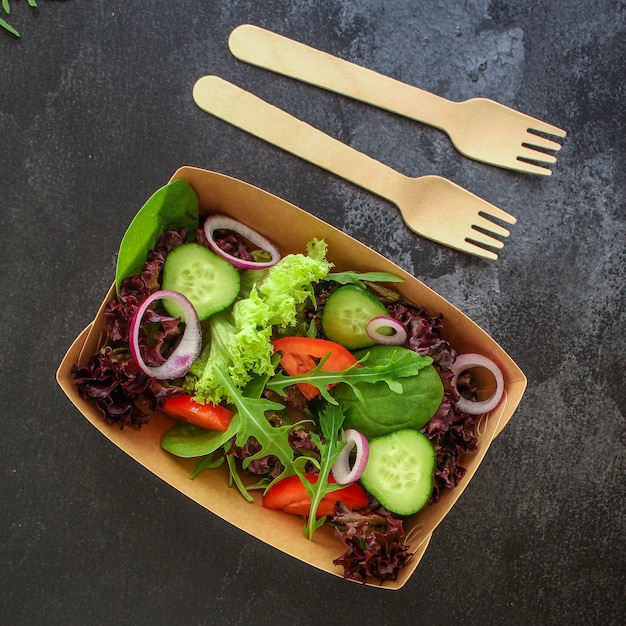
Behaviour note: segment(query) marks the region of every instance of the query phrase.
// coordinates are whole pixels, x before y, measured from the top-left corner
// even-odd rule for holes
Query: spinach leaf
[[[119,288],[123,279],[129,276],[140,273],[145,263],[148,252],[152,249],[165,228],[185,227],[194,228],[198,226],[198,200],[196,194],[186,181],[179,179],[168,184],[156,191],[148,200],[135,216],[123,237],[118,254],[116,272],[116,288],[119,294]]]
[[[381,436],[403,428],[420,429],[426,424],[438,409],[443,399],[443,384],[436,369],[431,364],[420,369],[416,374],[395,380],[402,388],[402,393],[395,393],[385,381],[366,385],[357,384],[354,388],[346,384],[341,384],[334,388],[333,395],[345,411],[345,428],[354,428],[369,438]],[[368,365],[383,365],[398,358],[396,353],[407,349],[390,346],[377,346],[369,349]],[[357,357],[361,357],[362,353],[356,353]]]
[[[177,456],[184,458],[193,458],[212,454],[230,440],[236,433],[239,427],[239,417],[235,415],[226,431],[210,431],[191,424],[178,422],[163,434],[161,441],[161,448]]]

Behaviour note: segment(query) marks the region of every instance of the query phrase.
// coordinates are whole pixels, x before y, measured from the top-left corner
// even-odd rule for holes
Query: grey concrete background
[[[0,231],[1,235],[0,438],[0,619],[3,624],[194,624],[337,623],[494,624],[624,624],[625,615],[625,525],[624,330],[626,4],[621,0],[470,0],[463,2],[385,0],[120,2],[40,2],[38,11],[13,0],[10,21],[23,35],[19,41],[0,29]],[[494,336],[528,374],[529,386],[521,406],[453,511],[436,532],[423,561],[405,588],[393,593],[352,584],[314,570],[250,538],[190,502],[115,449],[80,416],[55,384],[54,373],[68,345],[91,319],[113,277],[117,246],[128,222],[147,197],[185,163],[236,176],[294,202],[382,252],[457,305]],[[232,28],[248,22],[269,28],[454,100],[483,95],[565,128],[569,133],[552,178],[539,178],[475,163],[457,154],[443,133],[237,62],[226,47]],[[407,230],[393,206],[199,111],[191,99],[191,88],[198,76],[217,73],[409,175],[441,174],[519,217],[499,261],[484,262],[424,240]]]

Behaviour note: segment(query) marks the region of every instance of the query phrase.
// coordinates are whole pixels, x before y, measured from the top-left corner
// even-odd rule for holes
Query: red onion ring
[[[452,386],[456,389],[456,383],[460,374],[469,369],[475,367],[483,367],[489,370],[494,376],[496,383],[496,389],[491,397],[483,401],[478,401],[474,402],[463,397],[460,398],[456,405],[459,410],[470,415],[478,415],[486,413],[494,409],[499,403],[502,398],[504,390],[504,380],[503,375],[499,367],[492,361],[486,357],[478,354],[469,353],[467,354],[458,355],[454,363],[448,367],[453,372],[454,376],[451,382]]]
[[[331,469],[333,477],[337,483],[343,485],[355,482],[359,479],[367,464],[369,455],[369,445],[366,437],[354,429],[345,429],[344,434],[346,444],[339,454]],[[350,455],[353,448],[356,448],[356,456],[354,465],[350,468]]]
[[[378,316],[369,321],[366,327],[366,333],[372,340],[384,345],[403,345],[407,338],[407,333],[402,324],[392,317],[388,316]],[[391,329],[392,333],[390,335],[386,335],[379,332],[380,328],[386,328]]]
[[[130,323],[129,335],[130,353],[142,370],[150,377],[161,380],[178,378],[185,375],[200,353],[202,345],[202,333],[198,316],[191,302],[181,293],[171,290],[161,290],[153,293],[138,306]],[[139,333],[141,321],[149,305],[156,300],[164,299],[166,298],[174,301],[181,307],[185,324],[183,335],[175,349],[166,361],[158,366],[148,366],[141,356],[139,342]]]
[[[275,245],[259,233],[242,223],[232,218],[221,215],[215,215],[207,218],[204,224],[204,232],[211,249],[237,267],[243,269],[264,269],[272,266],[280,260],[281,256]],[[214,231],[224,229],[233,231],[270,254],[270,260],[265,262],[246,261],[238,258],[222,250],[217,244],[213,236]]]

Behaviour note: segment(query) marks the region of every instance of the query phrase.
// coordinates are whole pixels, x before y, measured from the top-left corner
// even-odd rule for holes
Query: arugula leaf
[[[235,459],[232,455],[227,455],[227,464],[229,469],[230,479],[229,484],[232,488],[233,483],[237,487],[242,495],[247,501],[251,503],[253,502],[253,498],[250,494],[247,487],[243,482],[237,470]]]
[[[253,455],[244,459],[242,465],[244,469],[254,460],[270,455],[276,456],[282,464],[284,468],[272,483],[277,481],[281,478],[291,475],[298,470],[300,464],[304,465],[308,459],[304,457],[294,461],[294,452],[289,443],[289,433],[297,424],[278,427],[273,427],[265,417],[265,411],[279,410],[284,409],[283,405],[266,399],[246,397],[221,367],[216,367],[216,375],[232,400],[237,410],[236,415],[240,418],[236,436],[236,445],[243,446],[250,437],[254,437],[260,445],[260,450]]]
[[[362,287],[366,287],[365,282],[404,282],[404,279],[394,274],[387,272],[367,272],[345,271],[347,272],[330,273],[324,278],[327,280],[331,280],[343,284],[354,284]]]
[[[326,517],[317,518],[317,511],[320,503],[325,495],[342,488],[343,485],[327,482],[332,468],[345,444],[339,440],[339,432],[344,420],[343,409],[337,405],[329,405],[320,415],[320,425],[323,437],[320,437],[317,433],[311,432],[311,438],[320,451],[321,458],[320,462],[313,460],[319,471],[318,477],[315,483],[310,483],[300,471],[298,474],[311,500],[311,505],[304,531],[307,538],[311,540],[315,531],[325,523]]]
[[[144,266],[148,252],[152,249],[165,228],[176,228],[183,227],[196,228],[198,224],[198,199],[194,191],[186,181],[179,179],[171,182],[158,190],[152,195],[135,216],[128,228],[121,242],[117,260],[116,275],[116,287],[118,291],[122,280],[128,276],[140,273]]]
[[[346,383],[351,387],[357,398],[363,399],[361,391],[357,385],[362,382],[372,384],[382,382],[386,383],[390,390],[395,393],[401,394],[403,389],[398,379],[417,375],[419,371],[432,363],[432,358],[407,349],[398,348],[387,363],[369,366],[366,364],[367,355],[355,364],[344,370],[335,372],[322,369],[329,355],[324,358],[311,370],[305,374],[295,375],[287,375],[280,371],[266,384],[268,388],[282,395],[286,393],[284,388],[299,383],[309,383],[318,388],[323,398],[332,404],[337,404],[336,399],[328,392],[328,386],[340,383]]]
[[[189,478],[193,479],[204,470],[217,468],[221,466],[225,460],[225,456],[221,450],[219,455],[217,455],[217,451],[204,457],[198,461],[194,461],[194,469]],[[229,445],[225,445],[224,448],[230,447]]]
[[[289,433],[297,424],[280,427],[273,427],[265,416],[266,411],[282,410],[284,405],[260,398],[269,375],[255,375],[242,392],[221,366],[214,369],[216,376],[228,395],[232,397],[236,409],[228,429],[224,432],[207,431],[203,429],[189,424],[179,423],[164,433],[160,444],[163,449],[179,457],[188,458],[204,456],[202,460],[194,462],[194,471],[189,478],[193,478],[206,469],[211,469],[222,464],[225,456],[217,457],[216,454],[221,446],[227,453],[234,441],[239,446],[243,446],[250,437],[254,437],[262,447],[258,452],[242,461],[244,470],[255,459],[271,455],[276,456],[284,466],[284,470],[273,480],[264,479],[253,485],[245,485],[238,473],[234,456],[225,454],[230,476],[230,484],[236,486],[247,500],[252,501],[249,491],[255,489],[268,488],[275,482],[304,468],[309,458],[303,456],[294,460],[294,453],[289,442]]]

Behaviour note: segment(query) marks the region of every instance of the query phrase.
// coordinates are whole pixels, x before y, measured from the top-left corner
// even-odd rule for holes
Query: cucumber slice
[[[382,303],[366,289],[355,285],[346,285],[339,288],[332,293],[327,301],[322,314],[322,329],[327,338],[340,344],[351,350],[373,346],[376,342],[367,335],[366,326],[374,317],[388,315],[388,311]]]
[[[240,289],[240,275],[237,269],[229,262],[211,250],[197,243],[184,243],[168,253],[164,263],[161,288],[180,292],[190,300],[196,310],[200,320],[206,319],[212,315],[227,308],[235,299]],[[163,304],[170,315],[179,317],[182,313],[179,306],[173,301],[164,299]]]
[[[417,430],[405,429],[369,441],[369,458],[365,469],[360,479],[363,486],[386,508],[391,512],[400,515],[409,515],[418,511],[426,505],[432,493],[436,460],[436,453],[433,445],[425,435]]]

